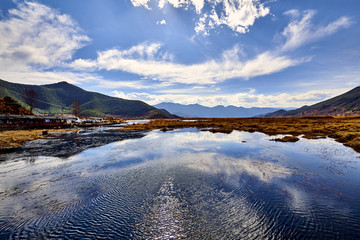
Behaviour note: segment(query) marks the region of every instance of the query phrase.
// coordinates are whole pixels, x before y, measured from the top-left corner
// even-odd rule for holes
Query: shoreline
[[[80,129],[78,128],[68,128],[66,129],[43,129],[21,130],[6,130],[0,131],[0,150],[10,150],[14,148],[18,147],[29,141],[45,138],[54,133],[77,131]]]
[[[297,142],[300,138],[315,139],[328,137],[332,138],[346,146],[350,147],[360,154],[360,117],[271,117],[265,118],[255,117],[253,118],[204,118],[182,119],[156,119],[149,122],[128,125],[115,129],[109,129],[109,131],[136,130],[141,130],[146,131],[158,129],[164,132],[182,128],[196,128],[202,131],[209,131],[213,133],[230,133],[234,130],[252,132],[259,132],[264,133],[270,136],[279,135],[287,135],[283,137],[273,139],[270,141],[288,142]],[[44,129],[22,130],[0,130],[0,154],[15,149],[20,146],[29,141],[45,138],[54,133],[74,131],[79,131],[78,127],[65,129]],[[43,135],[43,131],[48,132]]]
[[[289,135],[282,138],[274,139],[272,141],[289,142],[294,142],[298,141],[300,136],[309,139],[316,139],[328,137],[332,138],[346,146],[350,147],[360,154],[360,117],[348,117],[264,117],[242,118],[210,118],[171,120],[160,119],[151,121],[147,123],[128,125],[120,129],[109,129],[113,131],[124,130],[151,130],[158,129],[162,131],[169,131],[181,128],[189,128],[193,127],[203,131],[230,133],[234,130],[252,132],[261,132],[270,136],[279,135]]]

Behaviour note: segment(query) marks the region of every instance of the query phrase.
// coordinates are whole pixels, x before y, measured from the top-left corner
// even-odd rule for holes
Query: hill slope
[[[237,117],[252,117],[258,115],[269,113],[280,109],[278,108],[256,108],[258,107],[248,108],[231,106],[223,107],[225,106],[207,107],[197,104],[184,105],[175,103],[164,102],[153,106],[160,109],[164,109],[173,114],[183,117],[203,117],[210,118],[214,117],[218,118]]]
[[[153,117],[158,118],[162,117],[163,118],[172,117],[169,114],[153,107],[141,101],[123,99],[109,96],[94,92],[90,92],[66,82],[61,82],[53,84],[43,85],[28,85],[11,83],[0,79],[0,97],[9,96],[22,105],[26,106],[23,94],[26,89],[33,89],[38,95],[38,100],[36,106],[35,113],[71,113],[72,104],[77,100],[79,100],[81,105],[81,111],[89,110],[100,115],[103,114],[115,115],[121,117],[127,117],[148,118]]]
[[[357,87],[345,93],[338,96],[318,103],[310,106],[304,106],[300,108],[294,110],[288,111],[280,111],[264,115],[267,116],[326,116],[342,116],[349,115],[347,116],[356,115],[360,115],[360,87]]]

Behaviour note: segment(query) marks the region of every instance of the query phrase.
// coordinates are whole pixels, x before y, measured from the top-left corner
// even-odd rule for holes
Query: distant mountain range
[[[32,85],[18,84],[0,80],[0,98],[10,97],[22,105],[27,107],[23,94],[26,89],[32,89],[38,95],[35,107],[35,113],[71,113],[72,106],[75,101],[80,101],[81,108],[81,112],[97,116],[101,116],[106,114],[120,117],[139,118],[170,118],[174,116],[164,111],[155,108],[141,101],[121,99],[94,92],[90,92],[66,82],[61,82],[53,84],[43,85]]]
[[[280,110],[280,108],[261,108],[255,107],[249,108],[230,106],[225,107],[223,106],[207,107],[197,104],[184,105],[176,103],[165,102],[153,106],[160,109],[164,109],[170,113],[183,117],[191,118],[192,117],[197,118],[195,117],[213,118],[213,117],[217,118],[246,117],[251,117],[268,113]]]
[[[360,87],[357,87],[345,93],[338,96],[318,103],[310,106],[304,106],[300,108],[293,110],[288,111],[284,110],[279,110],[272,113],[267,114],[263,115],[267,117],[280,116],[344,116],[348,115],[349,116],[360,115]]]
[[[219,118],[234,117],[242,117],[265,116],[269,117],[276,116],[325,116],[348,115],[360,115],[360,87],[357,87],[343,94],[325,101],[309,106],[304,106],[300,108],[292,110],[286,110],[278,108],[260,108],[256,107],[250,108],[227,106],[206,107],[198,104],[185,105],[174,103],[161,103],[154,106],[151,106],[141,101],[117,98],[94,92],[90,92],[73,85],[66,82],[44,85],[34,85],[18,84],[0,80],[0,98],[10,97],[24,107],[28,107],[24,98],[24,91],[30,89],[37,93],[37,99],[35,109],[35,113],[71,113],[72,104],[76,101],[80,101],[81,107],[81,112],[95,116],[111,115],[120,117],[137,118],[174,118],[174,114],[183,117],[201,117],[210,118],[215,117]],[[6,106],[6,102],[0,104]]]

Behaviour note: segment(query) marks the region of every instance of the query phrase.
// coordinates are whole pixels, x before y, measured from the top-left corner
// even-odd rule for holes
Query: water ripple
[[[291,145],[270,142],[263,135],[237,132],[228,135],[183,130],[168,133],[152,132],[145,137],[122,141],[90,149],[75,155],[62,158],[51,156],[39,156],[28,162],[27,154],[18,154],[16,159],[3,162],[0,169],[0,239],[230,239],[355,239],[359,237],[360,219],[360,191],[357,162],[350,153],[344,157],[345,165],[339,164],[340,156],[328,156],[324,159],[326,144],[321,145],[321,154],[311,154],[312,142],[307,140]],[[240,142],[246,138],[246,144]],[[87,133],[85,139],[92,135]]]

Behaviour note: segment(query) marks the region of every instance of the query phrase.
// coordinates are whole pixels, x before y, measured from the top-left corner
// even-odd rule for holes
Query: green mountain
[[[278,116],[344,116],[346,115],[351,116],[360,115],[360,87],[357,87],[345,93],[338,96],[318,103],[310,106],[304,106],[300,108],[293,110],[287,111],[283,110],[264,115],[267,117]]]
[[[73,104],[76,101],[80,101],[80,110],[82,114],[86,113],[94,116],[111,115],[120,117],[139,118],[168,118],[173,117],[172,115],[149,105],[141,101],[133,100],[128,100],[109,96],[94,92],[90,92],[66,82],[61,82],[53,84],[43,85],[32,85],[18,84],[0,80],[0,98],[8,96],[21,104],[23,106],[30,108],[26,103],[26,98],[24,95],[25,90],[33,90],[36,94],[34,113],[71,113]]]

